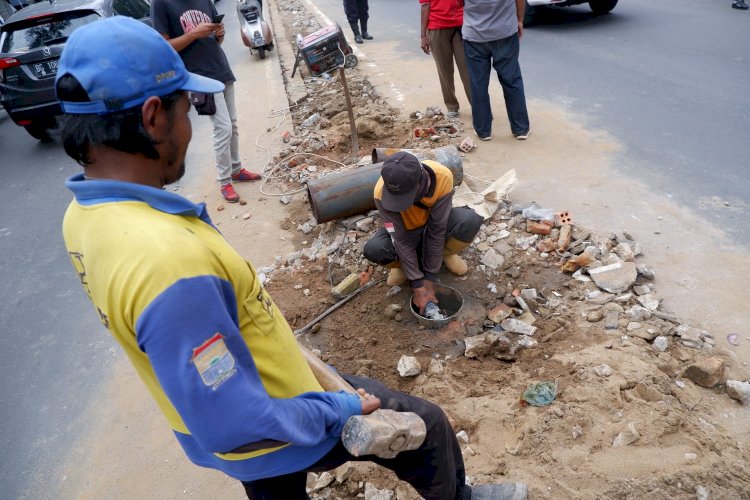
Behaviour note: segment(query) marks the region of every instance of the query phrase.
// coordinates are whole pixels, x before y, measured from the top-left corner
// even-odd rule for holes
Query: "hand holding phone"
[[[223,14],[219,14],[214,17],[213,22],[215,24],[221,24],[225,15]]]

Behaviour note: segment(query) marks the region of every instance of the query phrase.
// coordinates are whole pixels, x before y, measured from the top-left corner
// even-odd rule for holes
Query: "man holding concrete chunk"
[[[400,151],[385,159],[380,178],[374,190],[375,203],[385,224],[367,243],[363,254],[371,261],[390,268],[387,283],[391,286],[401,285],[408,279],[414,292],[415,304],[423,314],[428,303],[437,304],[433,284],[442,262],[451,273],[461,276],[467,273],[467,265],[457,254],[471,244],[480,228],[483,218],[468,207],[453,208],[453,175],[450,169],[435,161],[427,160],[421,161],[411,153]]]
[[[211,222],[205,204],[192,202],[164,188],[184,175],[186,152],[192,136],[187,91],[221,93],[223,83],[188,72],[178,54],[160,34],[142,23],[120,15],[80,27],[69,39],[61,57],[56,82],[57,96],[65,113],[60,136],[66,152],[84,168],[65,183],[74,196],[63,221],[63,236],[74,268],[104,327],[117,340],[155,400],[188,458],[197,465],[215,469],[242,482],[249,499],[306,499],[306,472],[329,470],[352,460],[369,460],[389,468],[427,499],[525,499],[526,487],[521,483],[475,486],[466,485],[461,449],[448,419],[438,406],[362,377],[345,377],[361,394],[323,390],[323,382],[310,367],[292,331],[261,282],[254,268],[227,242]],[[425,424],[426,435],[422,445],[391,458],[350,454],[342,443],[342,429],[352,419],[382,409],[416,413]]]

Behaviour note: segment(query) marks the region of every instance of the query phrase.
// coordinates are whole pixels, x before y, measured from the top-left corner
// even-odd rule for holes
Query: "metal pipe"
[[[375,208],[373,194],[374,188],[380,176],[382,163],[378,163],[347,170],[308,181],[307,186],[309,199],[313,214],[317,222],[321,223],[343,218],[371,210]]]
[[[373,164],[382,162],[389,156],[399,151],[405,151],[414,154],[419,160],[433,160],[447,167],[452,171],[454,178],[454,185],[459,185],[463,179],[463,168],[461,156],[457,148],[452,145],[432,149],[410,149],[388,148],[374,148],[372,152],[372,160]]]

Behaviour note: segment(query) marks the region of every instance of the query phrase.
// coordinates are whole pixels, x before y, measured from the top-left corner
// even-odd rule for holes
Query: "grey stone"
[[[606,311],[604,318],[604,330],[619,330],[619,317],[620,313],[615,310]]]
[[[297,229],[301,231],[305,234],[309,234],[313,230],[313,226],[308,222],[303,223],[305,224],[300,225],[299,224]]]
[[[700,485],[695,487],[695,490],[696,500],[710,500],[710,497],[708,489],[704,486]]]
[[[718,384],[726,381],[726,366],[723,359],[712,357],[706,357],[698,360],[694,363],[686,368],[682,375],[702,387],[711,388]]]
[[[460,443],[469,444],[469,437],[467,433],[463,430],[456,433],[456,437],[457,439]]]
[[[625,293],[614,298],[614,301],[620,303],[626,303],[633,297],[633,293]]]
[[[282,196],[281,196],[279,200],[281,203],[286,205],[290,204],[292,200],[292,196],[286,195]]]
[[[315,492],[319,491],[333,483],[335,480],[334,476],[328,472],[324,472],[319,475],[312,488],[312,491]]]
[[[640,329],[642,326],[640,323],[636,322],[629,322],[626,328],[628,332],[632,332],[632,331]]]
[[[443,363],[436,359],[431,359],[430,363],[427,370],[427,374],[431,376],[444,374],[444,368]]]
[[[307,128],[310,127],[314,126],[320,119],[321,118],[319,113],[315,113],[311,115],[308,118],[302,122],[301,127]]]
[[[386,293],[386,297],[390,297],[395,295],[401,292],[401,287],[397,285],[390,288],[388,292]]]
[[[606,364],[602,364],[595,367],[594,368],[595,373],[600,377],[605,378],[610,376],[613,372],[612,368],[608,365]]]
[[[372,228],[372,226],[374,222],[374,218],[372,217],[366,217],[356,222],[356,228],[364,232],[369,232]]]
[[[652,346],[658,351],[663,352],[667,351],[668,345],[668,338],[665,336],[659,336],[654,339]]]
[[[702,331],[697,328],[684,324],[682,324],[675,327],[672,332],[672,335],[680,337],[682,341],[690,342],[695,343],[702,343],[704,335]]]
[[[539,238],[539,235],[534,235],[524,238],[516,238],[516,246],[523,250],[527,250],[533,245],[534,245]]]
[[[619,448],[631,444],[639,439],[640,435],[635,426],[634,422],[628,422],[623,429],[613,440],[612,444],[613,448]]]
[[[517,345],[518,345],[524,348],[533,348],[537,346],[538,345],[538,341],[537,341],[531,337],[523,335],[517,340]]]
[[[643,263],[639,263],[636,267],[637,269],[637,273],[647,279],[653,280],[655,278],[655,274],[653,270],[647,265]]]
[[[340,220],[341,224],[349,228],[354,227],[357,222],[365,218],[365,216],[363,215],[354,215],[347,218]]]
[[[624,261],[632,261],[635,256],[634,252],[630,244],[625,242],[621,242],[612,251],[617,255]]]
[[[481,263],[490,268],[496,270],[501,267],[504,263],[504,259],[502,255],[498,254],[494,249],[490,249],[482,256]]]
[[[416,358],[412,356],[403,355],[399,360],[397,365],[397,369],[401,377],[412,377],[418,375],[421,371],[421,366]]]
[[[401,312],[402,308],[403,307],[399,304],[389,304],[389,305],[385,307],[384,314],[388,319],[394,319],[397,313]]]
[[[626,311],[626,315],[631,319],[635,321],[642,321],[647,320],[651,318],[651,311],[641,306],[633,306]]]
[[[645,285],[636,285],[632,288],[636,295],[645,295],[651,293],[651,290],[649,286]]]
[[[466,357],[474,359],[483,357],[488,355],[494,344],[498,339],[500,335],[496,333],[487,333],[469,337],[464,339],[465,348],[464,353]]]
[[[520,268],[516,266],[509,268],[506,273],[507,275],[513,279],[517,279],[520,275],[521,273]]]
[[[594,281],[598,287],[603,289],[611,293],[621,293],[627,290],[635,281],[637,277],[636,267],[634,263],[630,262],[621,262],[599,267],[588,271],[589,275]]]
[[[638,302],[645,308],[651,311],[656,311],[658,308],[660,303],[660,299],[656,297],[652,294],[646,294],[637,297]]]
[[[364,496],[364,500],[392,500],[394,495],[393,491],[384,489],[382,490],[379,489],[370,482],[365,483]]]
[[[750,405],[750,383],[734,380],[727,380],[726,385],[726,390],[729,397],[738,401],[745,405]]]
[[[596,310],[594,311],[590,311],[586,316],[587,321],[592,322],[596,322],[601,321],[604,317],[604,313],[600,310]]]
[[[537,291],[536,289],[532,288],[530,289],[522,289],[521,291],[521,295],[525,300],[529,300],[531,299],[535,300],[538,298]]]
[[[587,301],[592,304],[597,305],[603,305],[614,300],[615,296],[614,294],[607,293],[600,290],[595,290],[586,294]]]
[[[521,321],[513,318],[509,318],[502,321],[500,325],[503,330],[524,335],[532,336],[537,332],[537,328]]]

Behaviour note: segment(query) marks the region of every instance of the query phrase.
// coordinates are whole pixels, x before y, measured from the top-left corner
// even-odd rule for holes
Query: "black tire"
[[[266,55],[266,51],[265,47],[260,47],[257,49],[259,56],[259,57],[261,60],[265,59]]]
[[[523,22],[524,26],[528,26],[532,24],[534,19],[535,13],[535,7],[530,6],[526,0],[526,3],[524,13],[524,17]]]
[[[43,121],[41,122],[35,122],[30,125],[23,126],[27,132],[34,138],[38,140],[43,143],[47,143],[52,141],[52,136],[51,138],[50,131],[56,126],[49,122]]]
[[[344,65],[347,68],[352,68],[357,66],[358,62],[358,58],[353,54],[347,54],[345,58]]]
[[[618,0],[593,0],[589,1],[590,8],[594,14],[599,15],[607,14],[614,9],[618,2]]]

